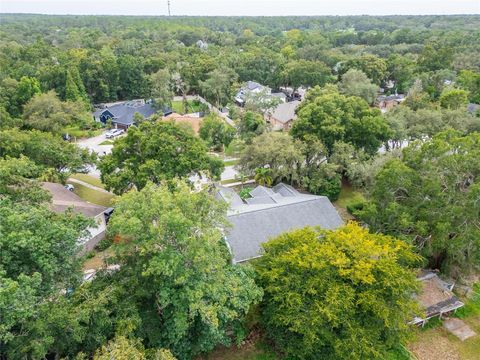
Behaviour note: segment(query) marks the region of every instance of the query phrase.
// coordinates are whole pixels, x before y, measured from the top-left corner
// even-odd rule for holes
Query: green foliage
[[[236,81],[237,75],[233,69],[227,68],[218,68],[208,73],[208,78],[204,81],[200,81],[199,85],[205,98],[209,99],[215,106],[225,106],[229,101],[231,99],[232,91],[231,91],[233,83]]]
[[[252,138],[261,134],[265,131],[266,127],[266,123],[261,114],[255,113],[251,111],[245,111],[240,117],[237,122],[237,130],[240,138],[247,142],[251,142]]]
[[[455,316],[462,319],[472,316],[480,316],[480,283],[475,283],[472,288],[473,293],[471,297],[465,302],[465,306],[459,309],[455,312]]]
[[[242,199],[246,199],[251,197],[250,194],[253,189],[254,188],[248,187],[241,187],[243,188],[239,191],[239,195]]]
[[[221,150],[229,145],[233,140],[237,131],[231,126],[226,123],[223,119],[216,115],[212,114],[203,119],[200,127],[199,134],[202,139],[208,144],[210,148],[217,150]]]
[[[130,339],[122,336],[119,336],[110,341],[95,353],[93,360],[109,360],[113,359],[120,360],[175,360],[175,359],[169,350],[162,349],[156,350],[147,350],[146,352],[141,343],[138,339]]]
[[[479,228],[480,211],[478,201],[479,191],[478,176],[480,172],[480,135],[476,132],[464,137],[452,131],[439,134],[425,143],[415,142],[403,151],[403,158],[387,162],[376,175],[371,194],[371,203],[357,213],[373,230],[401,237],[415,244],[420,252],[428,259],[430,267],[448,270],[454,276],[458,275],[460,270],[477,268],[480,263],[480,254],[477,250],[480,237]]]
[[[255,170],[255,176],[254,178],[256,183],[263,186],[271,186],[273,181],[271,175],[271,170],[268,168],[258,168],[256,169]]]
[[[308,87],[319,86],[323,86],[328,82],[332,80],[331,70],[324,63],[317,61],[310,61],[302,59],[287,63],[284,72],[285,84],[297,89],[301,86]]]
[[[175,183],[173,193],[165,186],[148,185],[140,192],[129,192],[118,201],[109,231],[114,234],[118,234],[126,241],[117,251],[122,270],[118,274],[118,279],[123,278],[141,290],[138,300],[142,302],[143,324],[139,331],[149,344],[169,348],[182,360],[198,353],[211,350],[217,344],[230,344],[228,330],[238,328],[250,305],[258,301],[262,291],[254,284],[250,268],[231,265],[230,258],[219,227],[225,223],[225,211],[224,206],[205,192],[192,193],[185,184]]]
[[[469,100],[473,103],[480,104],[480,72],[476,72],[468,70],[461,70],[458,77],[458,82],[460,86],[461,86],[469,92]]]
[[[159,184],[162,180],[170,180],[176,177],[185,178],[193,173],[208,172],[214,178],[219,177],[223,167],[222,159],[213,158],[207,154],[208,149],[204,142],[193,134],[193,131],[173,122],[159,121],[154,123],[144,122],[138,128],[134,127],[129,130],[126,136],[116,140],[111,154],[104,156],[98,166],[101,172],[101,179],[107,189],[112,190],[117,194],[123,193],[134,187],[141,190],[149,181]]]
[[[24,124],[26,128],[55,133],[60,133],[63,128],[68,125],[81,124],[88,122],[92,122],[90,115],[87,114],[82,103],[76,102],[64,102],[60,101],[54,91],[43,94],[36,95],[25,105],[23,114]]]
[[[294,137],[301,139],[309,135],[314,135],[325,144],[330,153],[334,143],[338,141],[342,141],[353,144],[357,148],[372,154],[376,153],[381,144],[389,138],[390,132],[388,125],[377,109],[371,109],[365,101],[357,97],[349,97],[340,94],[334,90],[314,88],[298,112],[298,118],[293,124],[291,132]]]
[[[265,255],[255,263],[260,283],[264,288],[265,294],[262,311],[267,333],[281,351],[293,359],[315,359],[324,358],[347,359],[383,359],[389,349],[405,339],[408,333],[408,321],[416,309],[415,300],[410,296],[418,287],[413,268],[420,258],[413,253],[410,246],[401,241],[385,235],[373,234],[353,223],[334,231],[307,228],[286,233],[264,244]]]
[[[457,109],[465,109],[467,105],[469,95],[468,91],[460,89],[445,89],[441,94],[439,99],[440,101],[440,105],[444,108],[456,110]]]
[[[338,75],[343,75],[349,70],[353,68],[362,71],[374,84],[379,85],[386,78],[387,72],[387,64],[385,60],[378,57],[374,55],[364,55],[357,58],[351,59],[342,64]]]
[[[268,168],[273,184],[283,181],[291,183],[298,180],[300,167],[304,158],[301,152],[301,143],[292,139],[289,135],[285,133],[272,132],[263,134],[254,138],[251,145],[248,145],[244,150],[240,159],[239,166],[240,171],[249,176],[254,176],[257,168]]]
[[[171,75],[168,69],[160,69],[155,73],[150,75],[149,79],[150,81],[150,89],[151,95],[155,102],[156,108],[161,109],[166,106],[170,106],[173,98],[172,83]]]
[[[341,189],[341,176],[336,172],[337,166],[329,164],[324,165],[308,172],[308,176],[304,177],[302,183],[312,194],[327,196],[331,201],[335,201],[338,199]]]
[[[22,155],[27,157],[38,166],[40,170],[44,170],[53,169],[57,176],[64,182],[70,173],[85,172],[87,166],[95,162],[96,156],[85,149],[81,149],[74,144],[65,142],[60,138],[48,133],[44,133],[37,131],[20,131],[15,129],[0,131],[0,157],[7,157],[20,158]]]
[[[361,71],[352,68],[342,75],[342,79],[339,85],[339,88],[342,93],[349,96],[356,96],[360,97],[366,101],[370,104],[373,104],[377,96],[378,90],[378,86],[371,83],[370,79]]]

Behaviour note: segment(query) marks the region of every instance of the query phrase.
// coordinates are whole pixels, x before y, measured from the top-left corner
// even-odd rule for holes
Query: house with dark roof
[[[151,101],[145,102],[142,98],[137,100],[134,100],[116,103],[96,111],[93,114],[95,120],[104,124],[105,125],[110,119],[114,127],[123,129],[127,129],[131,126],[135,124],[134,116],[136,112],[141,115],[146,119],[158,112]],[[162,116],[167,116],[171,114],[172,110],[164,107]]]
[[[90,251],[105,237],[106,229],[106,225],[110,215],[114,209],[90,203],[81,199],[78,195],[67,189],[62,184],[47,182],[42,183],[42,188],[51,194],[52,200],[50,206],[51,210],[57,213],[63,213],[69,209],[70,209],[75,213],[81,214],[86,217],[94,220],[96,226],[88,228],[89,236],[78,240],[79,245],[83,246],[84,251]]]
[[[241,263],[262,256],[262,244],[286,232],[308,226],[319,226],[325,229],[335,229],[342,226],[343,222],[332,204],[327,197],[301,193],[289,185],[281,183],[271,188],[258,186],[250,192],[250,198],[244,200],[232,189],[217,185],[215,195],[217,199],[227,202],[230,206],[226,216],[233,227],[226,229],[226,241],[232,256],[232,262]]]
[[[392,95],[381,95],[377,97],[375,101],[375,105],[383,112],[390,110],[395,107],[402,103],[406,99],[404,95],[402,94],[396,94]]]
[[[441,279],[435,272],[426,270],[428,271],[423,271],[418,275],[417,279],[421,284],[421,288],[419,293],[416,297],[419,304],[423,309],[425,313],[424,315],[415,317],[410,323],[423,326],[429,319],[437,316],[441,318],[445,314],[453,312],[464,305],[453,293],[454,284],[449,283]]]

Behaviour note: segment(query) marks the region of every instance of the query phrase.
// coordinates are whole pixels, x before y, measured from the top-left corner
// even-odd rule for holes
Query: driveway
[[[95,137],[84,139],[82,139],[76,142],[77,145],[82,148],[91,150],[92,151],[96,153],[100,156],[102,156],[110,153],[112,148],[113,148],[113,145],[99,145],[103,142],[107,140],[105,136],[105,133]]]

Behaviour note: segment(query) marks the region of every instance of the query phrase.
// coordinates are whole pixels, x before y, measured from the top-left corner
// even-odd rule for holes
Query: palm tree
[[[265,186],[271,186],[273,181],[271,175],[271,170],[268,168],[257,168],[255,171],[255,176],[254,178],[256,182],[260,185]]]

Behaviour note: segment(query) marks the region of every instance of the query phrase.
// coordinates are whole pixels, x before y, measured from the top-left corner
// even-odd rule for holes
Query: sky
[[[370,15],[413,14],[480,14],[480,0],[171,0],[171,15],[239,15],[256,16],[313,15],[359,15],[366,14]],[[0,13],[31,13],[54,14],[73,14],[77,15],[90,14],[136,15],[168,15],[167,0],[24,0],[0,0]]]

